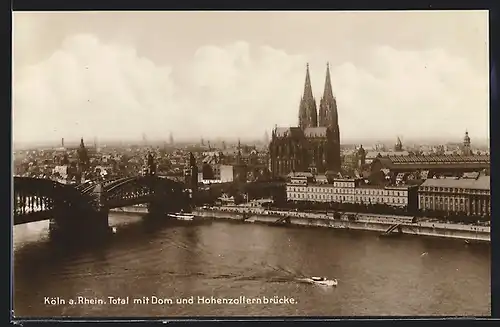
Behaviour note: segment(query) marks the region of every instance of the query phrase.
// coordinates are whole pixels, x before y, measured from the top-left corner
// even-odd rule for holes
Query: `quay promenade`
[[[352,229],[385,232],[397,226],[402,234],[408,234],[482,241],[490,243],[490,227],[486,226],[449,223],[430,218],[416,218],[409,216],[403,216],[347,212],[339,213],[336,218],[333,212],[305,212],[278,210],[272,210],[258,207],[246,206],[227,206],[219,206],[205,207],[195,210],[196,215],[207,218],[240,220],[248,222],[281,223],[287,219],[290,225],[299,225],[347,229]]]
[[[430,218],[417,218],[410,216],[404,216],[348,212],[342,212],[337,215],[333,212],[304,212],[266,209],[261,207],[247,206],[226,205],[224,206],[205,206],[194,210],[193,214],[199,217],[217,220],[221,219],[249,223],[261,223],[273,225],[292,225],[312,227],[320,227],[369,231],[384,233],[388,231],[394,231],[403,234],[438,237],[486,242],[490,242],[490,226],[449,223]],[[147,214],[147,208],[140,206],[134,206],[112,210],[116,212],[135,214]]]

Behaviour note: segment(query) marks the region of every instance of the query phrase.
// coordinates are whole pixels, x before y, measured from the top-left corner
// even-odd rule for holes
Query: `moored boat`
[[[194,220],[194,215],[187,214],[183,213],[168,213],[167,216],[174,219],[184,221],[190,221]]]

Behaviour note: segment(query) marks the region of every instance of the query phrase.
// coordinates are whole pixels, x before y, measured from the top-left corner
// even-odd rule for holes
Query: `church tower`
[[[88,153],[86,147],[85,147],[83,138],[82,136],[79,148],[77,151],[78,159],[78,164],[80,172],[85,172],[89,167],[90,161]]]
[[[329,167],[335,171],[340,171],[341,162],[340,149],[340,134],[336,99],[333,94],[329,67],[329,63],[327,63],[326,75],[323,95],[320,102],[319,115],[319,126],[329,128],[331,137],[330,139],[332,152]]]
[[[333,94],[330,74],[329,67],[329,63],[327,63],[326,77],[324,89],[323,96],[320,102],[319,115],[319,126],[327,127],[331,127],[333,129],[338,128],[338,117],[336,100]]]
[[[462,155],[467,156],[472,155],[471,142],[468,132],[467,130],[465,133],[463,145],[462,150]]]
[[[310,127],[317,127],[317,111],[316,102],[313,95],[311,83],[310,78],[309,68],[309,64],[307,64],[306,69],[306,76],[304,89],[304,93],[301,99],[299,110],[299,128],[304,129]]]
[[[80,175],[80,181],[82,182],[84,181],[86,177],[86,173],[90,167],[90,161],[88,153],[86,147],[85,147],[83,138],[82,136],[79,149],[77,150],[78,160],[77,166],[78,168],[78,172]]]

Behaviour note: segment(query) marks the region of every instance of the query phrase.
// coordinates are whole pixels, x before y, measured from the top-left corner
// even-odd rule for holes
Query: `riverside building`
[[[287,201],[292,202],[319,202],[342,203],[365,205],[383,204],[388,206],[400,208],[417,209],[417,203],[418,185],[388,185],[390,186],[366,185],[363,179],[349,178],[335,178],[331,179],[326,183],[318,183],[311,173],[291,173],[288,177],[288,181],[286,186],[287,196]]]
[[[460,178],[427,179],[419,188],[419,209],[424,212],[440,212],[448,214],[458,214],[470,216],[480,216],[487,217],[491,215],[490,177],[478,174],[474,176],[470,174]]]

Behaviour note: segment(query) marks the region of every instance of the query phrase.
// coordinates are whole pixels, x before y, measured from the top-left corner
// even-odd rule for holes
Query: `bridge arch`
[[[147,203],[152,205],[161,206],[167,209],[182,209],[186,204],[187,198],[184,184],[168,179],[155,176],[140,176],[132,178],[125,178],[117,180],[103,186],[103,190],[106,195],[107,204],[110,209],[113,208]]]

